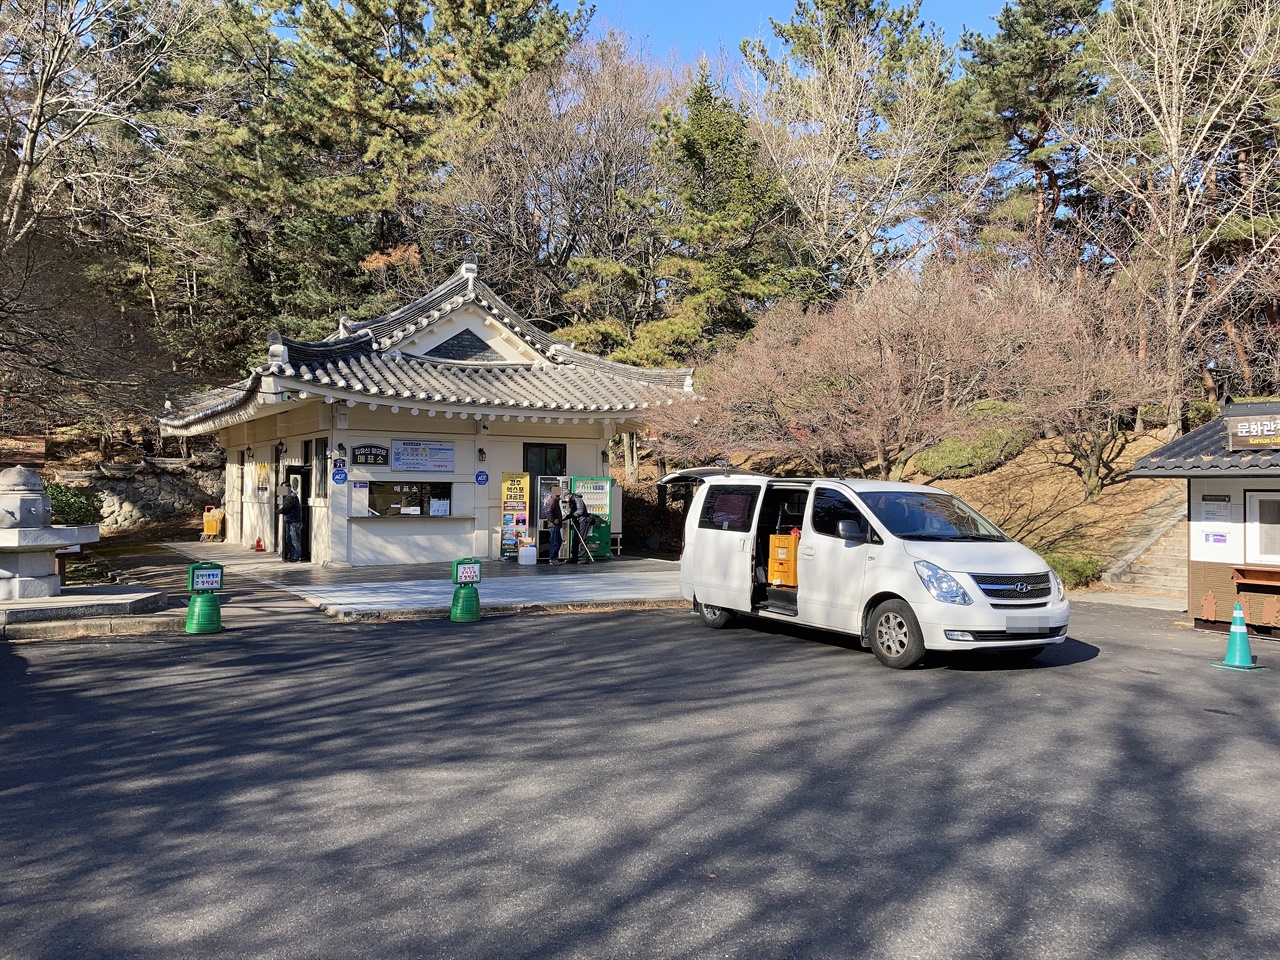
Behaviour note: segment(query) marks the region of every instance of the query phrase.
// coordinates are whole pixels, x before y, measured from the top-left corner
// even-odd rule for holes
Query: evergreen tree
[[[990,40],[971,30],[962,35],[961,49],[971,54],[964,62],[965,76],[959,86],[967,135],[1015,167],[1002,181],[1006,186],[997,202],[996,218],[1013,221],[1026,232],[1035,256],[1044,259],[1051,229],[1068,195],[1079,189],[1072,152],[1059,136],[1055,119],[1069,106],[1096,95],[1097,82],[1083,67],[1080,57],[1088,25],[1098,14],[1099,0],[1022,0],[1005,6],[996,20],[998,33]]]
[[[695,351],[739,337],[751,327],[753,309],[787,292],[790,272],[776,231],[787,210],[785,188],[761,164],[759,144],[752,139],[746,114],[716,90],[705,60],[686,99],[683,116],[668,111],[655,148],[673,175],[671,195],[657,200],[668,253],[657,265],[664,290],[665,315],[638,327],[632,345],[617,352],[616,358],[655,365],[686,362]]]

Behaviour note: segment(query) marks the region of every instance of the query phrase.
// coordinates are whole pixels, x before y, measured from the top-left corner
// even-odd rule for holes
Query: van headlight
[[[1066,599],[1065,586],[1060,577],[1050,568],[1049,574],[1051,583],[1051,589],[1058,602],[1062,602]]]
[[[964,605],[972,604],[972,599],[954,577],[934,564],[918,559],[915,563],[915,569],[923,584],[932,596],[940,602]]]

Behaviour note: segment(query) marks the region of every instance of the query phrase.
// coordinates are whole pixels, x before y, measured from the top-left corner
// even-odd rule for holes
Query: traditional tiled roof
[[[1227,403],[1223,403],[1222,416],[1164,445],[1138,461],[1129,475],[1144,477],[1242,477],[1266,475],[1280,475],[1280,449],[1229,450],[1226,417],[1280,415],[1280,402]]]
[[[458,274],[423,298],[380,319],[357,325],[342,324],[336,334],[322,341],[304,342],[272,335],[268,361],[238,383],[168,405],[159,422],[166,435],[188,435],[211,432],[231,424],[253,419],[272,404],[316,396],[330,401],[363,402],[477,413],[629,419],[639,411],[689,395],[692,388],[692,370],[651,370],[613,362],[577,350],[520,318],[475,276],[474,268],[465,266]],[[474,304],[520,341],[527,356],[537,358],[520,362],[502,361],[494,351],[446,349],[449,339],[423,357],[402,353],[399,347],[467,302]],[[471,352],[473,359],[453,359],[446,354]]]

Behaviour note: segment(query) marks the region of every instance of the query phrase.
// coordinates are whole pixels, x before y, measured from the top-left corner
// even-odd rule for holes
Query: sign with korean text
[[[370,466],[385,466],[389,464],[389,450],[385,446],[370,444],[361,444],[353,446],[351,458],[353,465]]]
[[[446,472],[451,473],[455,471],[455,443],[449,441],[392,440],[390,465],[392,470],[423,472]]]
[[[503,560],[518,559],[520,547],[530,540],[528,515],[529,509],[530,477],[528,473],[503,472],[501,482],[502,523],[501,527],[500,556]]]
[[[1280,448],[1280,414],[1225,418],[1228,431],[1228,450],[1235,451],[1257,449]]]
[[[208,562],[202,562],[188,566],[188,589],[193,592],[203,592],[221,590],[223,585],[223,567],[219,564]]]
[[[453,583],[458,584],[470,583],[475,584],[481,582],[481,562],[474,558],[465,558],[465,559],[453,561]]]

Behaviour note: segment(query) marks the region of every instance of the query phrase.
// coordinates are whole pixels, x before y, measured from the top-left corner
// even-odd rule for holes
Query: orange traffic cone
[[[254,548],[255,552],[265,552],[265,548],[261,537],[256,539]]]

